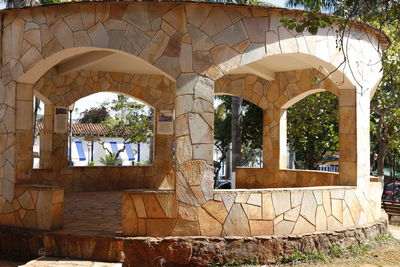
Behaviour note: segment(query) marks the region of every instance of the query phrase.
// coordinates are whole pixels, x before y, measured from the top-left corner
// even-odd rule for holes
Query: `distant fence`
[[[321,171],[332,172],[339,172],[339,165],[319,165],[317,169],[317,170]]]

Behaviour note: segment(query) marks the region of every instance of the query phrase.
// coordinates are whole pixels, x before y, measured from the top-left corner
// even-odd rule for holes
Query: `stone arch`
[[[238,74],[226,75],[216,81],[214,90],[215,94],[225,94],[238,96],[258,106],[264,110],[278,108],[287,108],[308,95],[321,91],[329,91],[338,96],[338,89],[335,83],[316,69],[301,70],[282,72],[276,73],[276,80],[266,80],[254,74]],[[314,83],[313,80],[320,81]]]
[[[214,94],[223,94],[240,97],[256,105],[264,110],[268,107],[268,101],[266,97],[267,92],[271,87],[276,86],[273,84],[279,81],[268,81],[264,79],[253,74],[234,74],[232,75],[226,75],[215,82]]]
[[[175,84],[168,79],[160,75],[147,75],[109,72],[96,72],[84,70],[64,76],[59,76],[53,68],[45,74],[34,86],[34,90],[48,98],[55,105],[69,106],[81,98],[99,92],[112,92],[124,94],[143,102],[157,110],[164,109],[172,109],[174,104],[175,88]]]
[[[143,68],[147,68],[150,72],[159,74],[160,75],[165,75],[168,79],[175,80],[170,75],[152,65],[139,57],[133,55],[125,52],[112,49],[107,49],[95,47],[78,47],[74,48],[69,48],[59,51],[31,66],[16,80],[23,83],[31,84],[35,83],[47,72],[54,67],[70,59],[76,59],[78,63],[73,62],[70,66],[65,66],[69,69],[68,74],[75,70],[79,70],[78,60],[84,61],[80,65],[84,68],[91,64],[113,56],[114,55],[120,55],[127,57],[131,60],[132,65],[138,64],[143,66]]]

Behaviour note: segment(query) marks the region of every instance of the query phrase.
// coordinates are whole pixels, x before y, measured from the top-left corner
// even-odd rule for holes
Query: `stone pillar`
[[[355,133],[356,132],[356,148],[357,176],[357,186],[362,190],[368,187],[370,180],[370,103],[371,99],[370,96],[371,90],[367,90],[362,88],[357,88],[357,92],[355,92],[356,106],[356,111],[355,115],[356,119],[356,124],[352,124],[356,127]]]
[[[358,147],[357,142],[359,136],[366,144],[363,144],[364,148],[367,144],[369,150],[369,110],[368,113],[368,119],[366,123],[368,128],[368,132],[364,133],[365,125],[361,126],[363,130],[358,130],[359,119],[356,115],[356,93],[354,89],[339,89],[339,163],[340,169],[339,173],[340,181],[340,185],[356,185],[358,173],[357,169],[358,161],[359,161],[357,156],[358,152]],[[369,152],[366,154],[369,163]],[[368,174],[369,176],[369,168],[367,168]]]
[[[43,169],[51,169],[52,167],[52,163],[53,141],[53,135],[54,113],[54,106],[51,104],[45,104],[44,107],[44,124],[43,129],[40,133],[40,168]]]
[[[195,74],[191,73],[182,75],[177,79],[176,86],[176,93],[175,106],[176,118],[175,125],[176,147],[175,155],[176,159],[176,197],[178,201],[178,221],[177,225],[187,225],[185,231],[187,235],[194,234],[199,234],[198,229],[194,224],[197,224],[197,208],[213,197],[213,143],[214,135],[213,131],[214,123],[214,110],[213,106],[214,92],[214,83],[211,79]]]
[[[16,83],[3,77],[0,81],[0,159],[0,206],[0,224],[7,225],[14,225],[14,208],[12,204],[14,196],[15,172],[15,147],[16,143],[15,132]],[[6,69],[4,66],[3,70]]]
[[[264,168],[268,170],[268,172],[276,172],[280,169],[286,169],[287,136],[287,110],[285,109],[276,108],[272,110],[268,109],[264,110],[263,123],[263,164]]]
[[[31,173],[33,161],[32,148],[33,150],[33,86],[30,84],[17,83],[16,98],[16,149],[15,153],[16,165],[16,174],[17,184],[26,183],[30,182],[31,178]]]

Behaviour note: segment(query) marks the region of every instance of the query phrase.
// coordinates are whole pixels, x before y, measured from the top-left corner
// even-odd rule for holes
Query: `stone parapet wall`
[[[273,188],[296,187],[330,186],[340,186],[339,173],[304,170],[286,170],[282,169],[276,172],[272,172],[267,169],[261,168],[254,168],[236,167],[236,188],[250,189],[259,188]]]
[[[5,205],[3,212],[4,214],[0,215],[0,224],[26,228],[30,229],[47,230],[53,230],[62,228],[63,223],[64,203],[63,204],[64,197],[64,193],[63,189],[49,186],[33,185],[24,186],[20,185],[15,187],[15,198],[11,206]]]
[[[149,166],[110,166],[78,167],[68,167],[66,150],[62,150],[67,144],[67,139],[63,138],[55,152],[59,159],[65,158],[65,161],[56,161],[51,167],[51,169],[32,169],[32,183],[37,184],[60,186],[67,192],[95,191],[119,190],[136,188],[147,189],[172,189],[175,185],[175,175],[172,165],[172,136],[155,135],[155,151],[154,164]]]
[[[336,230],[373,223],[381,217],[380,198],[373,195],[380,190],[380,183],[370,183],[369,192],[361,192],[355,187],[322,187],[250,190],[214,190],[214,199],[204,202],[198,207],[180,202],[177,209],[173,191],[150,191],[145,193],[138,191],[128,191],[124,193],[122,204],[123,219],[122,221],[124,235],[143,236],[243,236],[276,235],[303,234],[318,231]]]

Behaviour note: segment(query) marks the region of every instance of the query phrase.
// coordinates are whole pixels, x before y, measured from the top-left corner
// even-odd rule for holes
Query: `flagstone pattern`
[[[212,3],[142,2],[76,3],[2,11],[2,58],[0,92],[0,224],[14,226],[22,221],[22,227],[48,230],[49,226],[25,224],[27,213],[21,212],[18,196],[25,193],[16,189],[18,185],[26,184],[28,192],[38,175],[32,173],[32,99],[34,91],[46,94],[50,104],[60,103],[65,106],[73,100],[94,92],[119,89],[118,84],[122,85],[122,91],[129,90],[137,75],[113,75],[109,73],[91,73],[83,72],[71,74],[72,79],[49,77],[55,65],[84,51],[119,51],[136,57],[158,68],[169,80],[157,78],[167,89],[151,85],[142,87],[144,92],[129,91],[156,105],[151,99],[163,99],[165,106],[175,108],[175,154],[162,159],[176,163],[172,173],[175,186],[168,177],[167,187],[175,188],[172,192],[128,192],[124,194],[122,208],[124,233],[134,235],[252,235],[311,232],[320,229],[334,229],[353,224],[358,225],[375,220],[380,216],[379,184],[370,182],[369,171],[369,101],[381,76],[380,69],[380,57],[380,50],[390,43],[379,31],[361,23],[351,23],[345,38],[349,62],[342,64],[345,55],[336,47],[335,28],[321,29],[316,36],[285,29],[278,20],[282,17],[300,18],[303,12],[274,8],[227,5]],[[282,56],[287,65],[303,60],[311,66],[307,70],[276,73],[273,81],[263,81],[249,74],[247,82],[255,83],[241,93],[245,99],[249,99],[264,109],[264,135],[265,171],[239,170],[240,175],[252,182],[241,184],[247,187],[331,185],[351,185],[356,187],[337,189],[330,188],[265,191],[213,191],[212,147],[213,143],[213,97],[218,88],[223,88],[222,80],[233,79],[229,72],[262,59]],[[339,175],[326,174],[327,182],[314,172],[299,172],[281,171],[285,157],[282,148],[286,139],[286,108],[303,97],[320,90],[328,90],[339,95],[340,113],[341,170]],[[95,170],[82,168],[76,181],[66,186],[64,190],[78,190],[86,188],[83,181],[100,176]],[[66,137],[53,135],[53,143],[44,148],[48,153],[53,147],[65,151]],[[66,168],[57,168],[57,175],[45,171],[39,175],[51,177],[72,176]],[[310,84],[316,69],[328,76],[317,86]],[[120,177],[129,172],[136,173],[136,168],[126,171],[105,172],[104,177]],[[33,209],[36,213],[49,203],[37,202]],[[66,164],[62,159],[56,159],[51,164]],[[54,85],[53,90],[47,91],[45,83]],[[93,86],[79,88],[79,82]],[[128,77],[127,82],[117,81],[122,77]],[[160,181],[164,181],[165,173],[163,169]],[[107,178],[102,181],[105,185],[111,181]],[[45,181],[55,186],[59,182]],[[229,92],[236,95],[236,87]],[[143,188],[154,189],[154,184]],[[49,208],[46,216],[52,217]],[[337,67],[337,72],[328,73]]]
[[[351,186],[337,187],[311,187],[300,190],[294,188],[290,189],[228,190],[215,190],[212,199],[196,207],[191,203],[197,201],[194,192],[191,199],[180,200],[176,198],[173,191],[145,191],[134,190],[124,192],[122,203],[122,230],[125,235],[142,236],[247,236],[304,234],[319,231],[328,231],[360,226],[373,223],[381,218],[380,198],[373,195],[374,190],[380,190],[380,185],[371,183],[366,194],[358,192],[356,188]]]

